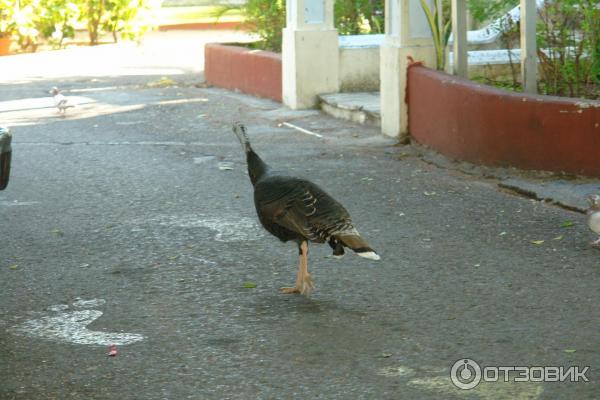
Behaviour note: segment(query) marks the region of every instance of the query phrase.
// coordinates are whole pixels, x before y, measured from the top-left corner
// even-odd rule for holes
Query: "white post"
[[[536,34],[537,11],[536,0],[520,0],[520,35],[521,57],[521,75],[524,92],[532,94],[537,93],[537,57]]]
[[[468,77],[468,60],[467,53],[468,49],[467,36],[467,9],[466,0],[452,0],[452,20],[453,42],[453,74],[463,77]]]
[[[318,94],[339,92],[339,43],[337,31],[334,27],[333,0],[287,0],[286,4],[287,12],[287,24],[283,31],[282,58],[283,102],[292,109],[312,108],[318,104]]]
[[[380,49],[380,76],[381,128],[383,133],[388,136],[397,137],[401,142],[407,138],[408,130],[408,113],[405,101],[407,82],[408,56],[412,57],[416,61],[421,61],[430,68],[435,68],[436,56],[429,26],[426,17],[419,0],[386,0],[385,21],[386,38]],[[432,6],[435,0],[427,0],[428,5]]]

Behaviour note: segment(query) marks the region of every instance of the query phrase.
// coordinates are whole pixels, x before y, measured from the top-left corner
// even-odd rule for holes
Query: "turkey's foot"
[[[297,280],[295,287],[284,287],[280,288],[281,293],[286,294],[299,293],[305,295],[309,295],[314,288],[314,284],[311,275],[307,273],[304,276]]]

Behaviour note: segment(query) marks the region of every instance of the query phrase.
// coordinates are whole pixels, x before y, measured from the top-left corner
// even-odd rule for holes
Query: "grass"
[[[219,7],[217,6],[187,6],[183,7],[164,7],[158,10],[158,21],[159,25],[172,25],[188,23],[213,23],[217,21],[216,17]],[[240,22],[244,20],[239,10],[235,10],[228,11],[218,19],[219,22]]]

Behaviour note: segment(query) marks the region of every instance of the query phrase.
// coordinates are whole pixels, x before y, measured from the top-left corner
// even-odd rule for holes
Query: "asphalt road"
[[[0,198],[0,399],[600,399],[599,306],[600,252],[587,244],[595,237],[586,229],[583,215],[499,191],[495,181],[465,175],[425,163],[411,151],[381,137],[375,129],[335,120],[315,111],[293,112],[276,103],[226,91],[194,86],[202,80],[200,72],[185,68],[165,80],[161,70],[135,75],[116,70],[107,75],[51,76],[33,73],[0,83],[0,123],[11,125],[14,136],[12,180]],[[317,182],[347,207],[361,232],[383,258],[377,263],[351,255],[336,261],[325,246],[312,246],[308,265],[317,286],[311,297],[278,294],[278,288],[294,283],[298,249],[269,236],[257,223],[242,151],[230,128],[232,121],[246,122],[255,149],[271,165]],[[589,366],[587,383],[483,382],[471,391],[454,388],[448,374],[455,361],[468,356],[483,366]],[[45,91],[56,84],[79,103],[62,118],[51,107]],[[281,125],[285,121],[323,135],[318,138]],[[118,343],[116,357],[107,356],[109,343]]]

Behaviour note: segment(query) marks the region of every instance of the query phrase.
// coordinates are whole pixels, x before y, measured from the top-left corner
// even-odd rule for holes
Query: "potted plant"
[[[13,6],[10,0],[0,0],[0,55],[4,55],[9,54],[10,47],[12,34],[13,34],[16,28],[16,25],[13,19]]]

